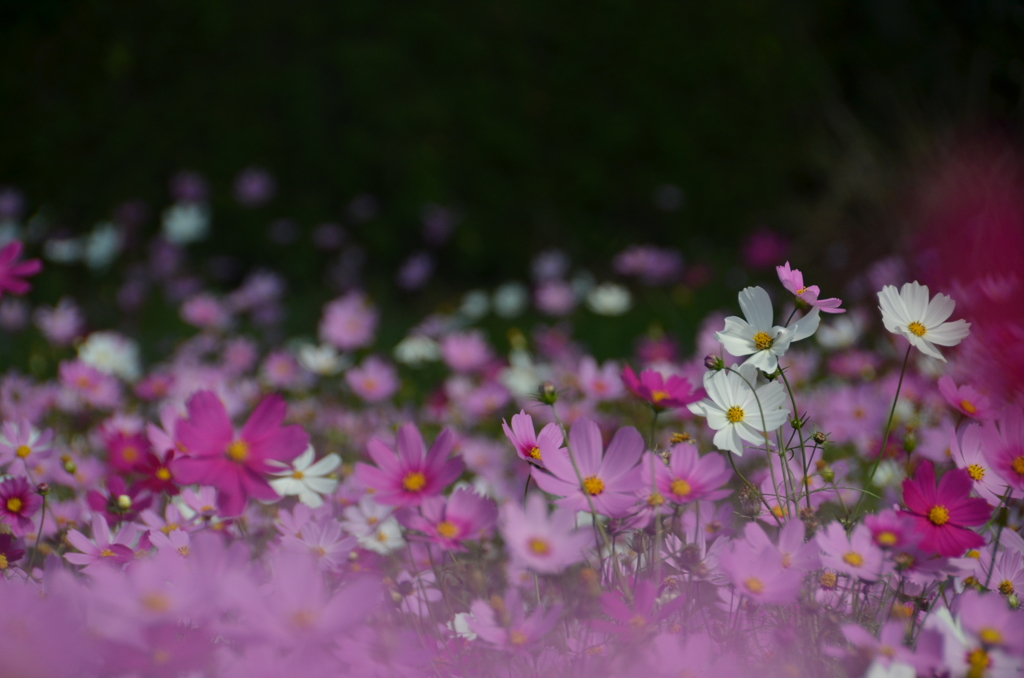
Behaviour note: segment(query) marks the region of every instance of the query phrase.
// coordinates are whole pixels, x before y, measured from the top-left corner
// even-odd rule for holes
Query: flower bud
[[[917,446],[917,441],[915,433],[908,433],[904,439],[902,447],[904,451],[908,454],[912,454]]]
[[[50,492],[50,486],[46,482],[40,483],[36,486],[35,492],[41,496],[46,497]]]
[[[827,483],[832,483],[835,478],[835,472],[830,468],[826,466],[826,467],[819,470],[819,476]]]
[[[557,400],[557,391],[551,382],[545,381],[539,386],[538,399],[543,403],[549,405],[554,405]]]
[[[819,445],[823,445],[826,441],[826,434],[820,431],[818,431],[813,434],[812,439]]]
[[[709,370],[716,371],[720,370],[724,368],[724,360],[719,356],[712,354],[710,354],[705,357],[704,362],[705,367]]]

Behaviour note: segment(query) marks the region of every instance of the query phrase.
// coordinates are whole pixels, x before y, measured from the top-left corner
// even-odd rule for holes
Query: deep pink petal
[[[287,407],[283,398],[277,394],[271,394],[264,398],[253,411],[239,433],[239,437],[251,445],[263,438],[272,434],[280,426],[286,415]]]

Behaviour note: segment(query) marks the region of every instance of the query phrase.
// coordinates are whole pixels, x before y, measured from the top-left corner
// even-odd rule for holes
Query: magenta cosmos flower
[[[41,260],[35,259],[28,260],[21,262],[16,262],[23,250],[23,244],[19,241],[15,240],[4,246],[0,251],[0,297],[5,292],[17,295],[22,295],[28,292],[32,287],[23,278],[38,274],[42,268]]]
[[[934,467],[930,461],[924,461],[920,466],[912,479],[905,479],[902,486],[904,502],[918,531],[922,536],[920,546],[924,551],[936,553],[945,557],[960,557],[966,550],[982,546],[986,542],[980,535],[967,528],[985,523],[990,517],[993,510],[984,499],[969,497],[972,486],[971,479],[967,472],[961,469],[950,470],[945,473],[936,488]]]
[[[478,495],[466,488],[459,488],[446,501],[443,497],[437,496],[424,498],[420,506],[420,514],[411,516],[406,521],[409,527],[425,534],[430,541],[450,550],[464,551],[463,541],[486,538],[492,532],[497,516],[497,508],[494,502]]]
[[[399,428],[396,438],[397,454],[375,437],[367,443],[367,451],[377,466],[360,463],[356,466],[356,477],[375,491],[374,498],[377,503],[393,506],[417,506],[424,498],[439,494],[463,472],[464,464],[460,458],[447,458],[454,445],[454,436],[447,428],[442,430],[428,452],[421,435],[415,425],[408,423]]]
[[[6,523],[10,528],[11,533],[18,537],[22,537],[33,530],[33,524],[31,517],[42,506],[42,499],[24,477],[18,476],[6,480],[0,483],[0,522]]]
[[[657,371],[649,369],[643,370],[638,378],[630,367],[626,366],[621,373],[622,380],[628,390],[638,397],[649,402],[656,409],[661,410],[682,407],[694,402],[701,400],[704,396],[702,389],[696,388],[686,379],[677,375],[670,376],[667,380]]]
[[[728,495],[730,491],[726,489],[718,489],[729,480],[731,473],[721,456],[717,455],[700,456],[693,444],[677,444],[671,448],[668,467],[660,463],[655,465],[656,472],[655,484],[660,494],[676,504],[683,504],[700,500],[718,500]]]
[[[562,450],[563,436],[561,431],[555,423],[550,423],[544,426],[539,435],[535,431],[532,417],[521,410],[519,414],[512,416],[511,428],[503,419],[502,426],[505,434],[512,443],[519,457],[534,464],[543,467],[545,458],[557,453]]]
[[[636,491],[641,489],[643,481],[637,464],[644,450],[644,442],[637,430],[631,427],[623,427],[615,434],[604,456],[601,433],[596,423],[586,418],[580,418],[572,426],[569,439],[572,454],[575,459],[575,467],[567,451],[550,455],[545,460],[546,473],[536,468],[532,468],[532,477],[539,487],[546,492],[561,497],[557,504],[578,511],[590,511],[591,502],[596,513],[612,517],[625,516],[636,504]]]
[[[281,426],[286,414],[286,404],[280,396],[271,395],[261,401],[240,431],[235,432],[223,403],[212,391],[201,391],[191,396],[186,405],[188,418],[178,420],[175,429],[176,438],[184,448],[183,455],[173,461],[172,473],[179,483],[210,485],[218,490],[218,509],[222,516],[241,516],[249,496],[264,501],[274,501],[279,498],[264,476],[280,468],[267,463],[273,461],[287,463],[303,452],[309,444],[308,434],[298,425]]]
[[[839,298],[819,299],[820,289],[817,285],[805,286],[802,273],[799,269],[791,269],[788,261],[782,266],[777,266],[776,270],[780,280],[786,290],[796,295],[797,299],[806,303],[813,308],[818,308],[821,312],[830,313],[845,313],[845,309],[839,308],[842,302]]]

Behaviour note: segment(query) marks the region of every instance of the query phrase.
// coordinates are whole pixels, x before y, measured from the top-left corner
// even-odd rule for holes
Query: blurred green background
[[[287,274],[297,315],[307,328],[328,291],[323,277],[330,256],[314,248],[308,236],[317,223],[335,221],[366,251],[365,282],[380,300],[404,311],[408,299],[391,289],[397,267],[423,247],[423,207],[442,204],[459,217],[451,241],[440,248],[430,304],[456,290],[526,277],[531,256],[555,245],[602,277],[613,254],[632,242],[678,247],[689,262],[711,262],[718,281],[733,263],[743,235],[764,224],[790,237],[793,264],[835,284],[893,246],[896,205],[906,178],[960,134],[985,133],[1017,143],[1022,121],[1024,5],[1008,0],[925,2],[890,0],[753,0],[554,3],[548,1],[488,2],[154,0],[144,4],[97,0],[36,0],[0,3],[0,183],[23,190],[30,214],[44,206],[50,226],[83,233],[127,199],[141,199],[150,207],[143,233],[157,233],[170,177],[183,168],[198,171],[211,182],[212,237],[190,248],[197,258],[228,254],[235,264],[217,284],[228,290],[252,267],[267,266]],[[236,173],[251,165],[266,167],[277,179],[277,194],[266,206],[246,210],[231,198]],[[51,300],[69,286],[111,299],[117,283],[73,269],[41,283],[38,293]],[[303,236],[286,246],[270,241],[267,226],[277,218],[293,218]],[[373,195],[379,208],[374,219],[353,220],[349,205],[359,195]]]

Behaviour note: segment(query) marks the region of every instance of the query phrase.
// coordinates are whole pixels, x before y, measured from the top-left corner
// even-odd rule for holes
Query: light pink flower
[[[585,559],[585,551],[594,545],[594,533],[589,530],[576,530],[575,525],[575,511],[564,508],[556,508],[549,517],[546,507],[546,502],[539,493],[533,493],[527,498],[524,508],[512,502],[507,503],[502,507],[500,531],[512,557],[530,569],[543,574],[556,574],[573,564]]]
[[[825,313],[845,313],[845,309],[839,308],[842,302],[839,298],[819,299],[820,289],[817,285],[805,286],[802,273],[796,269],[791,269],[788,260],[784,265],[776,267],[779,278],[785,289],[797,296],[797,299]]]
[[[378,321],[378,313],[363,293],[358,291],[353,291],[329,303],[324,308],[324,312],[319,328],[320,339],[344,351],[358,348],[372,344]]]
[[[398,391],[399,382],[396,370],[387,362],[379,358],[371,356],[365,359],[361,365],[350,369],[345,374],[345,381],[356,394],[366,402],[374,403],[389,399]]]
[[[397,454],[375,437],[367,443],[367,451],[377,466],[360,463],[356,465],[356,476],[369,487],[375,490],[374,498],[377,503],[393,506],[416,506],[426,497],[438,495],[463,472],[464,464],[460,458],[447,458],[454,445],[454,437],[449,429],[442,430],[428,452],[421,435],[415,425],[408,423],[398,429],[396,443]]]
[[[562,432],[556,424],[552,422],[545,425],[538,436],[535,430],[532,418],[521,409],[520,413],[512,416],[511,428],[503,419],[502,427],[505,434],[512,443],[518,456],[522,459],[543,467],[545,458],[562,450],[563,438]]]

